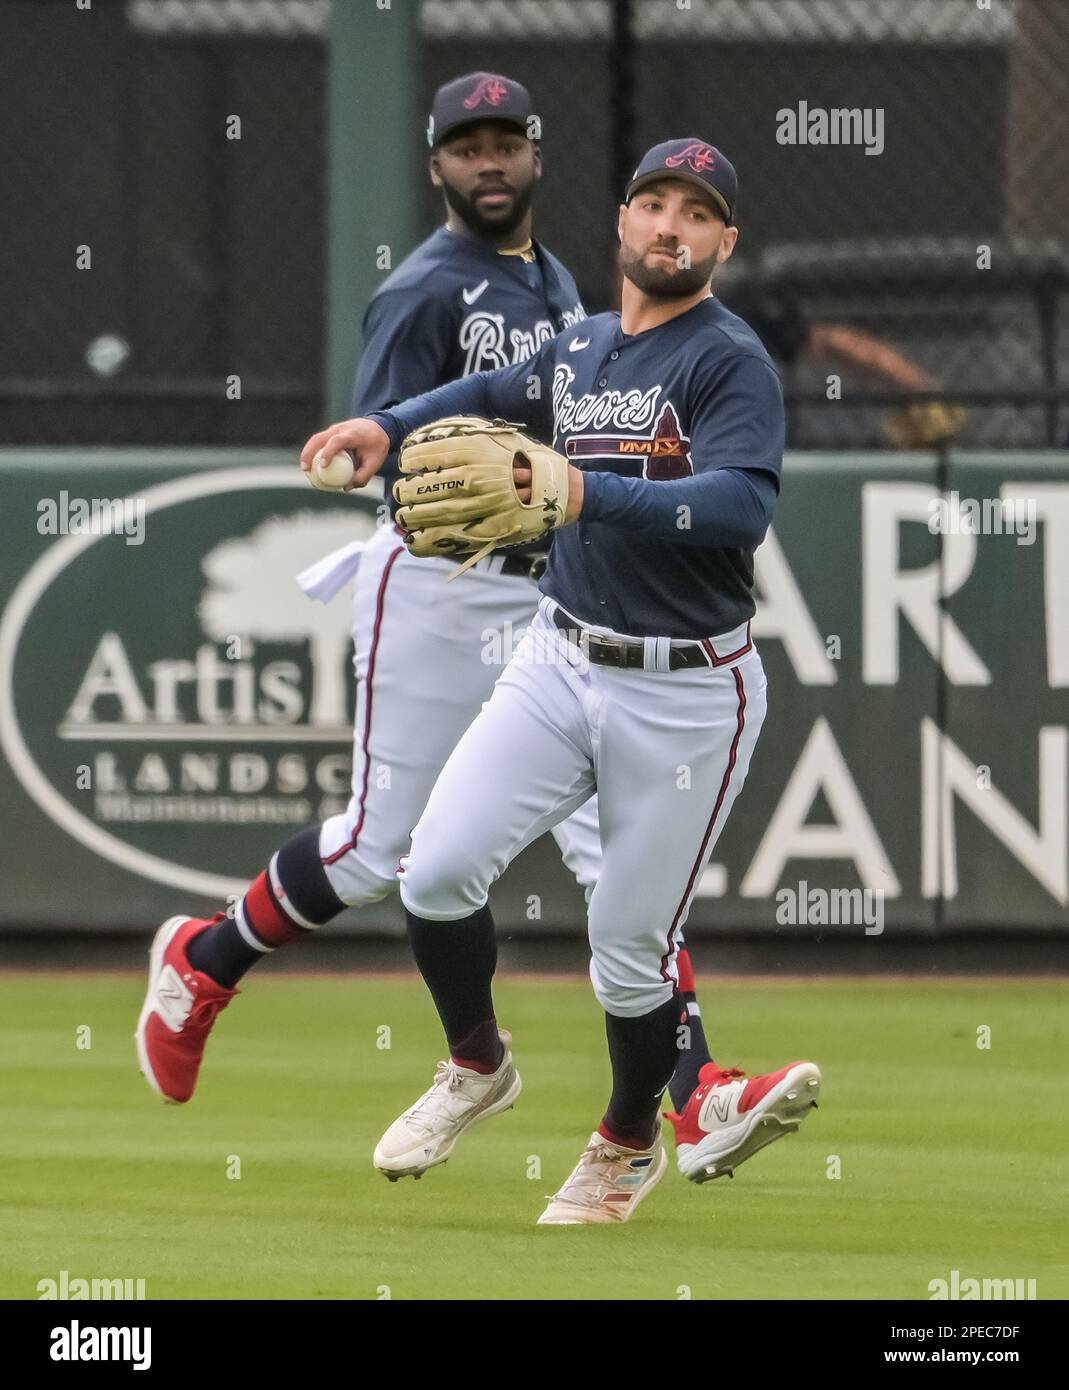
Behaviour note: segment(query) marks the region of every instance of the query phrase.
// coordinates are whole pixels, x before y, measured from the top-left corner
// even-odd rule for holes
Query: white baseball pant
[[[676,978],[675,955],[696,885],[744,780],[766,712],[766,680],[747,625],[708,641],[718,664],[678,671],[623,669],[590,664],[549,620],[554,604],[546,599],[485,707],[460,739],[434,785],[400,868],[402,898],[409,911],[431,920],[458,920],[485,905],[489,887],[526,845],[576,812],[597,792],[602,855],[600,875],[587,903],[592,982],[598,999],[607,1012],[624,1017],[644,1015],[670,999]],[[650,663],[664,659],[665,644],[647,643]]]

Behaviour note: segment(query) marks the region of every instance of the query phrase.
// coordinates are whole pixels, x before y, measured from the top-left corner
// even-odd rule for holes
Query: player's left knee
[[[468,916],[486,903],[486,889],[462,870],[453,856],[417,842],[414,837],[411,851],[401,861],[398,876],[402,901],[406,909],[415,915],[433,920],[454,920]]]
[[[596,998],[606,1012],[619,1017],[640,1017],[664,1005],[672,996],[675,987],[662,979],[659,970],[651,971],[647,979],[600,965],[596,957],[591,960],[590,976]]]

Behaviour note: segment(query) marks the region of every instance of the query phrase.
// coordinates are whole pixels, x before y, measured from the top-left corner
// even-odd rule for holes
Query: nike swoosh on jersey
[[[589,346],[591,340],[573,339],[569,344],[568,351],[573,352],[582,350]]]
[[[488,287],[489,281],[485,278],[480,284],[471,289],[463,289],[462,296],[466,304],[473,305]]]

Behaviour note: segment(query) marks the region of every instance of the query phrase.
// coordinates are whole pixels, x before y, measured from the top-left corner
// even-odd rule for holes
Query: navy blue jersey
[[[419,245],[385,281],[371,300],[364,318],[365,344],[356,375],[352,406],[354,417],[384,409],[460,377],[524,362],[555,334],[585,318],[575,281],[565,267],[542,246],[535,242],[536,261],[528,264],[515,255],[502,255],[483,242],[450,231],[442,227]],[[397,473],[394,454],[382,472],[388,490]]]
[[[753,552],[765,534],[778,492],[784,441],[783,397],[779,375],[754,331],[711,296],[681,316],[644,333],[624,335],[616,312],[594,316],[544,345],[528,363],[468,377],[377,417],[395,443],[412,429],[448,414],[476,414],[524,422],[586,473],[581,521],[555,532],[542,589],[580,620],[631,635],[697,638],[725,633],[753,616]]]

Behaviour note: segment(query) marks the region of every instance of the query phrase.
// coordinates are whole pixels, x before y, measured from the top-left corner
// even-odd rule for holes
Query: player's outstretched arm
[[[389,453],[418,428],[446,417],[470,415],[506,419],[529,424],[536,434],[550,433],[546,405],[550,393],[543,378],[552,368],[552,339],[524,363],[491,371],[475,373],[383,410],[332,425],[312,436],[301,451],[301,468],[308,473],[317,457],[323,467],[344,450],[350,453],[355,469],[352,479],[343,485],[346,491],[365,486],[380,469]],[[576,506],[574,495],[581,481],[569,489],[573,510]],[[541,389],[532,393],[532,383],[537,376]]]
[[[551,368],[552,339],[524,363],[491,371],[475,373],[380,411],[335,424],[312,436],[301,451],[301,468],[309,473],[318,454],[324,465],[344,450],[351,454],[355,469],[352,479],[343,485],[346,492],[366,485],[379,471],[389,453],[398,448],[405,437],[422,426],[445,417],[466,415],[507,418],[530,425],[537,432],[545,433],[549,425],[545,405],[549,397],[548,388],[532,393],[531,384],[536,375],[542,387],[547,387],[543,377]]]
[[[449,415],[486,414],[492,397],[485,378],[505,374],[506,369],[496,373],[477,373],[400,403],[388,410],[373,412],[370,417],[358,417],[332,425],[314,435],[308,440],[301,453],[301,467],[306,472],[328,465],[338,454],[348,451],[354,464],[354,476],[343,486],[346,491],[365,486],[381,469],[389,453],[397,449],[405,436],[420,426]]]
[[[445,418],[470,415],[491,419],[502,419],[525,427],[538,439],[551,440],[553,431],[548,403],[551,398],[550,381],[552,374],[554,340],[550,340],[523,363],[488,371],[474,373],[382,411],[372,412],[372,418],[384,428],[389,436],[391,448],[396,449],[405,438],[424,426]]]

